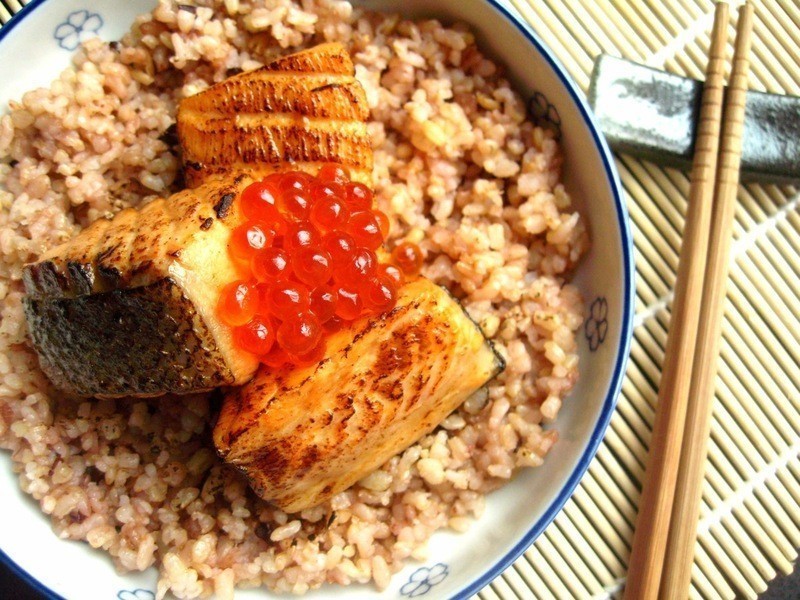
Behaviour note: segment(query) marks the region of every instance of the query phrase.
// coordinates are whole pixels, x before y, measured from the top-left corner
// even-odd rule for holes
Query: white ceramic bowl
[[[431,559],[426,565],[411,564],[395,577],[380,597],[467,597],[481,589],[515,560],[553,519],[574,490],[598,448],[613,411],[622,379],[630,342],[633,301],[632,243],[628,219],[612,157],[580,93],[565,71],[532,30],[506,8],[503,0],[383,0],[365,2],[372,7],[396,9],[409,16],[434,16],[449,21],[462,20],[472,24],[484,49],[506,65],[521,94],[536,99],[543,113],[560,124],[565,155],[564,180],[578,208],[587,219],[593,243],[574,280],[585,296],[588,316],[580,337],[580,381],[565,403],[555,424],[561,437],[542,467],[522,471],[511,483],[489,496],[485,515],[464,534],[437,533],[430,542]],[[20,492],[6,452],[0,455],[0,557],[35,587],[51,597],[91,599],[152,600],[156,577],[154,569],[141,574],[118,575],[106,555],[82,543],[60,541],[52,532],[48,521],[32,500]],[[34,0],[0,32],[0,107],[33,87],[47,85],[68,63],[73,48],[83,39],[96,33],[105,39],[119,39],[136,15],[154,6],[154,0]],[[355,586],[347,588],[327,587],[306,597],[375,598],[374,587]],[[237,598],[265,598],[265,590],[237,592]]]

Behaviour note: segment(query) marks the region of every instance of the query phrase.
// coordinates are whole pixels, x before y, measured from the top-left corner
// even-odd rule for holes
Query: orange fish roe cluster
[[[367,186],[350,180],[348,170],[332,163],[322,167],[316,177],[295,171],[272,174],[246,188],[238,199],[245,221],[232,232],[228,248],[231,257],[240,268],[242,279],[227,284],[221,293],[217,308],[221,320],[232,328],[234,341],[237,346],[258,356],[262,363],[276,368],[287,364],[304,365],[317,363],[325,353],[326,335],[365,315],[379,315],[395,307],[399,287],[407,276],[418,275],[423,258],[418,247],[403,242],[394,249],[392,263],[381,263],[374,252],[384,243],[389,230],[389,217],[373,208],[373,193]]]

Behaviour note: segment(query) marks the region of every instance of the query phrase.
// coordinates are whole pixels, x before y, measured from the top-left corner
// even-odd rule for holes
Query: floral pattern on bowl
[[[100,14],[91,12],[85,9],[70,12],[64,22],[60,23],[56,28],[53,35],[59,46],[63,49],[69,51],[73,51],[77,49],[81,43],[92,37],[96,37],[104,24],[104,20]]]
[[[446,579],[449,573],[448,565],[442,563],[438,563],[430,567],[422,567],[413,572],[407,581],[400,590],[401,595],[410,598],[414,598],[422,596],[426,594],[434,587]]]
[[[561,118],[558,110],[548,99],[542,92],[537,91],[532,95],[528,101],[528,113],[532,120],[538,125],[542,127],[553,131],[557,139],[561,139]]]
[[[605,340],[609,328],[608,319],[608,303],[605,297],[600,296],[593,301],[590,307],[590,313],[585,322],[584,329],[585,336],[592,352],[596,351]]]
[[[145,589],[138,588],[133,590],[120,590],[117,594],[117,600],[155,600],[155,593]]]

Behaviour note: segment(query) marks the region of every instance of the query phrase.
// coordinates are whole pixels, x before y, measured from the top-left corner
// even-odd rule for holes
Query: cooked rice
[[[538,466],[557,438],[556,430],[542,427],[553,420],[577,376],[576,332],[583,320],[579,292],[564,281],[587,245],[584,227],[559,181],[560,153],[553,135],[527,121],[524,101],[503,77],[501,68],[481,54],[467,26],[403,20],[395,15],[364,13],[339,0],[200,0],[192,11],[164,0],[153,13],[141,16],[119,45],[89,40],[50,88],[29,92],[0,119],[0,297],[3,303],[0,330],[0,446],[11,451],[22,489],[38,501],[61,538],[81,539],[108,552],[122,571],[159,568],[158,597],[170,591],[181,599],[209,595],[231,598],[234,586],[261,586],[299,593],[326,583],[374,582],[382,590],[407,559],[424,559],[429,535],[445,526],[462,532],[484,509],[485,494],[508,481],[517,467]],[[69,398],[48,386],[27,340],[21,305],[21,267],[45,249],[69,238],[93,220],[177,189],[179,168],[168,130],[178,101],[242,69],[255,69],[273,56],[324,40],[340,40],[350,48],[372,110],[370,129],[375,149],[375,186],[379,207],[392,217],[392,238],[414,240],[428,253],[424,274],[453,291],[509,361],[505,372],[446,419],[441,427],[323,506],[290,516],[258,499],[241,478],[214,456],[209,433],[216,407],[209,395],[161,399],[85,400]]]

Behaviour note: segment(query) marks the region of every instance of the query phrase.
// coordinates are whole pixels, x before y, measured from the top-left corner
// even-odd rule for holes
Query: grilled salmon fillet
[[[370,186],[373,157],[366,124],[369,112],[364,90],[354,76],[354,66],[348,53],[340,43],[327,43],[278,59],[259,69],[234,76],[182,101],[178,109],[177,128],[183,156],[186,182],[192,188],[209,175],[227,172],[247,172],[255,176],[288,167],[316,174],[321,164],[333,162],[349,167],[352,179]]]
[[[340,44],[325,44],[278,59],[260,70],[236,76],[180,103],[178,128],[190,189],[151,203],[139,210],[125,209],[111,220],[101,219],[82,231],[76,238],[46,253],[37,263],[25,267],[24,280],[27,295],[24,306],[30,333],[44,371],[57,387],[74,394],[89,396],[152,396],[167,393],[187,393],[246,382],[256,370],[257,360],[234,346],[228,328],[222,326],[214,312],[220,288],[237,277],[226,250],[230,230],[241,222],[233,201],[244,187],[264,174],[289,167],[316,173],[323,162],[338,162],[350,168],[352,178],[369,184],[373,159],[365,122],[369,113],[363,89],[355,79],[352,60]]]
[[[450,412],[502,370],[504,363],[480,330],[448,292],[422,277],[402,287],[396,307],[382,316],[360,320],[329,338],[325,358],[313,367],[277,370],[262,368],[250,383],[227,394],[212,436],[219,455],[244,473],[256,493],[289,513],[317,505],[345,489],[435,428]]]
[[[228,328],[217,319],[215,308],[220,288],[238,277],[226,249],[231,229],[241,222],[234,199],[253,180],[244,174],[232,179],[211,177],[196,189],[182,191],[167,199],[155,200],[139,210],[125,209],[111,219],[99,219],[73,239],[45,253],[38,262],[24,267],[24,308],[32,340],[44,372],[58,388],[82,396],[150,396],[168,393],[186,393],[249,381],[258,366],[253,356],[234,347]]]

